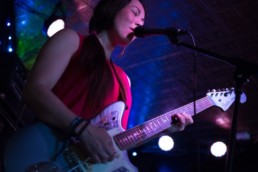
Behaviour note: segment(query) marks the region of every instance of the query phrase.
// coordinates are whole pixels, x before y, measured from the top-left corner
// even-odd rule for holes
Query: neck
[[[104,31],[100,32],[98,35],[97,33],[97,37],[99,40],[104,49],[106,58],[108,60],[110,60],[111,55],[115,47],[112,43],[112,42],[108,34],[108,32]]]

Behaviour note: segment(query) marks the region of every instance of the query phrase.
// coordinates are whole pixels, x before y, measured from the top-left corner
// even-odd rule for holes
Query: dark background
[[[117,57],[120,51],[119,47],[113,56],[114,61],[125,69],[132,82],[133,100],[133,106],[129,123],[129,128],[142,123],[147,120],[174,109],[193,101],[193,89],[197,99],[205,96],[207,91],[213,89],[219,89],[235,87],[235,81],[234,76],[236,69],[233,65],[224,62],[201,54],[196,52],[196,65],[194,66],[195,52],[186,48],[172,44],[166,36],[152,36],[154,37],[140,38],[126,48],[124,58]],[[253,64],[258,64],[258,19],[257,15],[258,7],[258,2],[254,0],[241,1],[237,0],[198,0],[194,1],[188,0],[144,0],[144,4],[146,8],[146,27],[162,28],[169,27],[181,28],[190,32],[193,36],[197,47],[212,51],[232,59],[237,57]],[[157,145],[157,139],[154,139],[143,145],[129,151],[129,156],[133,150],[139,152],[137,157],[130,157],[132,162],[142,171],[161,171],[190,172],[225,171],[226,156],[219,158],[212,157],[209,150],[210,145],[215,141],[220,140],[229,145],[230,134],[234,109],[234,104],[225,113],[216,107],[212,107],[193,117],[195,122],[192,126],[188,126],[183,132],[171,134],[176,144],[174,149],[169,152],[161,152]],[[6,94],[6,99],[1,99],[0,124],[1,148],[8,135],[31,121],[31,116],[25,113],[23,101],[19,98],[25,81],[25,73],[29,72],[29,68],[24,68],[21,64],[27,65],[27,59],[33,59],[27,54],[20,55],[18,51],[18,55],[1,54],[1,92]],[[248,77],[249,82],[243,85],[242,89],[248,98],[244,104],[240,104],[237,122],[237,137],[245,133],[248,137],[244,139],[235,138],[234,171],[258,171],[257,163],[258,129],[258,73]],[[65,7],[67,27],[72,28],[87,35],[87,25],[93,6],[98,1],[73,0],[75,1],[63,0],[61,4]],[[5,16],[11,16],[13,21],[18,20],[21,13],[15,13],[13,1],[5,2],[1,0],[1,19]],[[53,3],[29,0],[28,6],[38,11],[53,10]],[[4,20],[1,20],[1,51],[6,49],[4,38],[8,31],[4,31]],[[189,44],[194,44],[190,36],[183,36],[178,39]],[[15,28],[11,32],[17,35],[17,43],[21,38]],[[30,28],[26,31],[42,34],[41,31]],[[16,10],[22,8],[16,6]],[[15,84],[11,84],[12,79]],[[193,72],[196,67],[196,73]]]

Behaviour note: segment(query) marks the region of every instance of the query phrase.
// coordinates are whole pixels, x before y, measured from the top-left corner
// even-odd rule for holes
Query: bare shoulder
[[[74,39],[79,38],[79,36],[77,32],[71,29],[63,29],[61,30],[54,35],[53,37],[58,38],[67,38]]]
[[[79,46],[79,44],[80,40],[79,35],[76,31],[69,29],[64,29],[58,32],[54,35],[47,41],[47,45],[53,45],[54,43],[55,47],[65,48],[62,50],[67,50],[76,51]],[[66,49],[67,48],[69,49]]]

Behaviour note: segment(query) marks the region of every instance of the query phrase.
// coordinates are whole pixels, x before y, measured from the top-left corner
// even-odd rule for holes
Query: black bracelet
[[[75,133],[75,137],[76,135],[77,139],[88,126],[90,124],[90,120],[85,120],[85,123],[82,127],[78,132],[79,133]]]
[[[69,138],[73,136],[76,136],[75,131],[75,130],[79,124],[85,120],[79,117],[76,117],[76,118],[72,120],[72,121],[69,125],[67,129],[68,136]]]

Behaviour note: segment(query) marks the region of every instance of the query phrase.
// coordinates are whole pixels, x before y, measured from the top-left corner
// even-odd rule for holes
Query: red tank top
[[[78,61],[80,57],[80,52],[84,38],[86,38],[80,34],[80,45],[74,57],[70,61],[66,69],[61,77],[53,89],[54,94],[73,112],[77,115],[86,119],[91,119],[98,114],[91,114],[91,108],[86,106],[86,102],[91,100],[87,100],[87,89],[85,80],[85,76],[79,68],[78,65]],[[125,95],[126,99],[125,103],[127,107],[124,112],[122,119],[122,127],[126,130],[127,124],[132,102],[131,90],[129,80],[123,69],[113,63],[113,68],[111,62],[107,62],[111,69],[113,77],[114,84],[112,89],[110,90],[105,98],[103,105],[96,111],[100,112],[106,108],[109,105],[117,101],[122,99],[121,91],[122,89],[117,78],[118,77],[121,82]],[[115,72],[118,74],[116,78]]]

